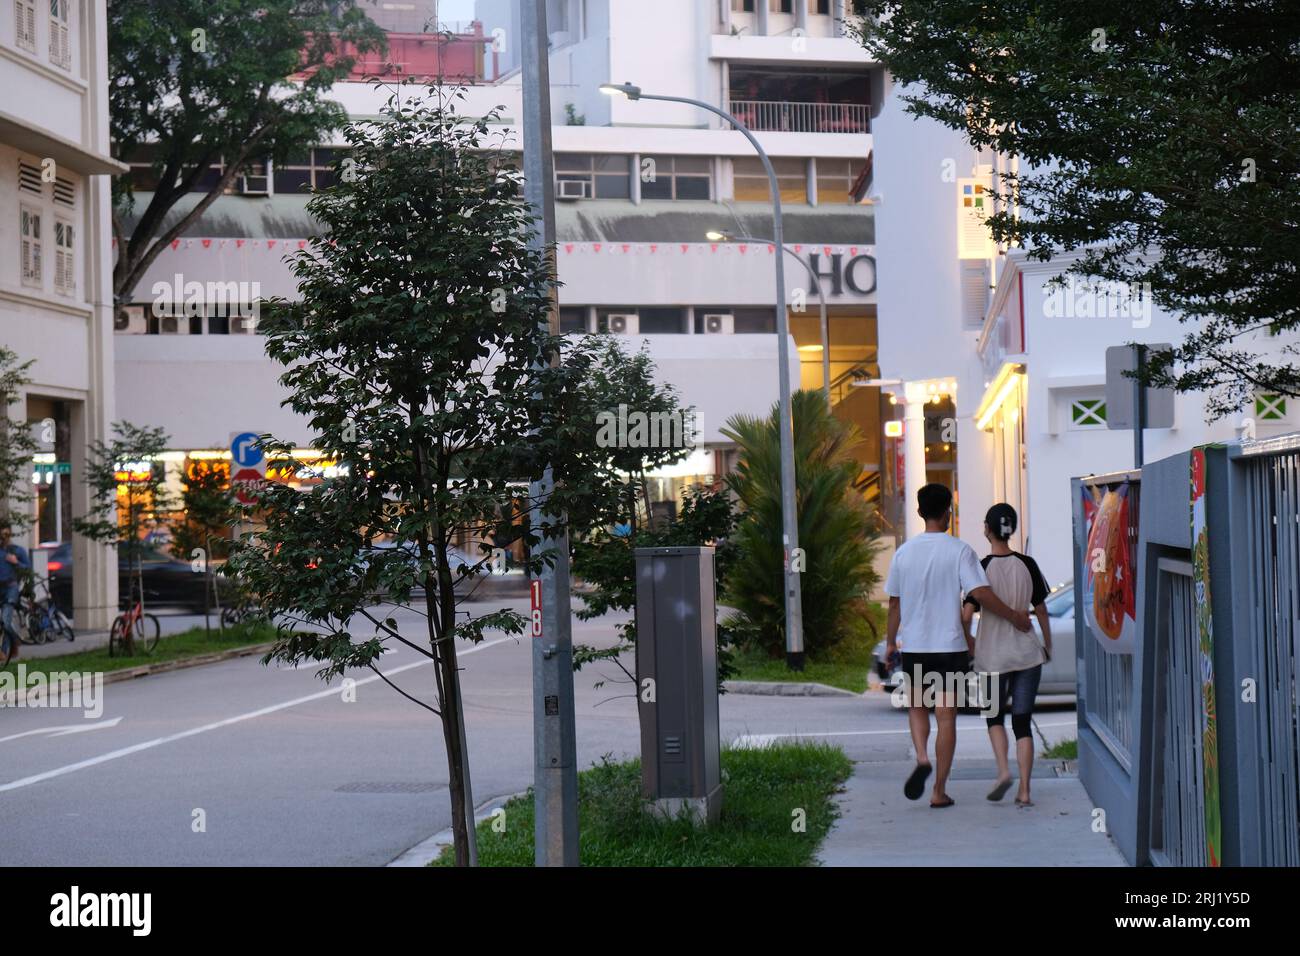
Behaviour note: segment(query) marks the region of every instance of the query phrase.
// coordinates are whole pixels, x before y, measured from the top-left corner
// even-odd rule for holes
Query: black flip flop
[[[955,805],[955,801],[951,797],[947,797],[945,802],[937,803],[931,803],[930,806],[933,809],[938,809],[947,808]]]
[[[987,796],[988,801],[1000,801],[1005,795],[1013,783],[1013,779],[1011,779],[998,783]]]
[[[910,800],[918,800],[924,792],[925,783],[933,768],[928,764],[918,764],[905,783],[904,790],[905,797]]]

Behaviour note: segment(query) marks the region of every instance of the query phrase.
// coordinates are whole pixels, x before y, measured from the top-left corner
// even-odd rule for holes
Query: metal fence
[[[862,104],[841,104],[806,102],[749,100],[730,100],[730,111],[751,130],[768,131],[870,133],[870,107]]]
[[[1158,562],[1156,650],[1155,726],[1153,737],[1153,821],[1151,851],[1154,863],[1175,866],[1205,866],[1208,862],[1205,821],[1203,728],[1201,724],[1202,682],[1192,564],[1163,557]]]
[[[1133,654],[1107,654],[1096,640],[1089,635],[1083,640],[1084,678],[1086,709],[1089,725],[1126,770],[1131,770],[1134,741],[1134,677]]]
[[[1241,458],[1249,523],[1247,529],[1250,568],[1247,576],[1252,624],[1251,633],[1258,684],[1259,779],[1262,865],[1300,866],[1300,692],[1300,521],[1300,451],[1291,450],[1284,454]]]
[[[1134,655],[1130,653],[1107,653],[1096,638],[1089,634],[1085,618],[1082,646],[1082,692],[1088,725],[1127,772],[1132,770],[1136,727],[1134,665]],[[1129,476],[1128,484],[1128,520],[1124,533],[1128,548],[1135,561],[1138,548],[1141,490],[1141,482]],[[1112,477],[1089,482],[1085,486],[1113,486],[1119,483]]]

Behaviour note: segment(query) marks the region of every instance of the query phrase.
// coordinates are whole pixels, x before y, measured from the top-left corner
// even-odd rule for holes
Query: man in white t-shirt
[[[964,593],[972,595],[984,610],[1009,620],[1018,630],[1029,631],[1031,626],[1027,610],[1007,607],[993,591],[973,548],[947,533],[951,519],[952,493],[946,486],[931,483],[918,491],[918,512],[925,522],[925,533],[905,542],[893,557],[885,588],[889,601],[887,632],[887,655],[891,662],[901,647],[901,666],[910,690],[909,725],[918,762],[903,790],[908,799],[919,799],[931,770],[928,754],[930,722],[923,696],[933,697],[937,728],[936,759],[938,765],[930,805],[940,809],[954,804],[945,790],[955,750],[957,702],[955,688],[964,681],[970,666],[970,653],[962,625],[961,608]]]

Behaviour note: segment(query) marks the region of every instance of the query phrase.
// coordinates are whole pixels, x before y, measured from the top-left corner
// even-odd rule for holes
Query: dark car
[[[208,601],[205,575],[194,570],[190,562],[180,560],[155,547],[147,546],[140,558],[146,607],[180,607],[202,614]],[[50,593],[57,607],[71,615],[73,562],[71,544],[65,542],[52,550],[49,555]],[[131,595],[129,584],[130,571],[127,557],[119,553],[119,605],[125,609]],[[218,584],[224,596],[229,583],[217,575]]]

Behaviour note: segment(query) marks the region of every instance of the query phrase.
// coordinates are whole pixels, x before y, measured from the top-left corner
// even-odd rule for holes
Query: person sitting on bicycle
[[[19,637],[14,625],[14,616],[19,600],[25,572],[31,569],[30,560],[26,549],[11,542],[12,530],[8,524],[2,524],[0,528],[0,614],[0,657],[6,660],[19,655]]]

